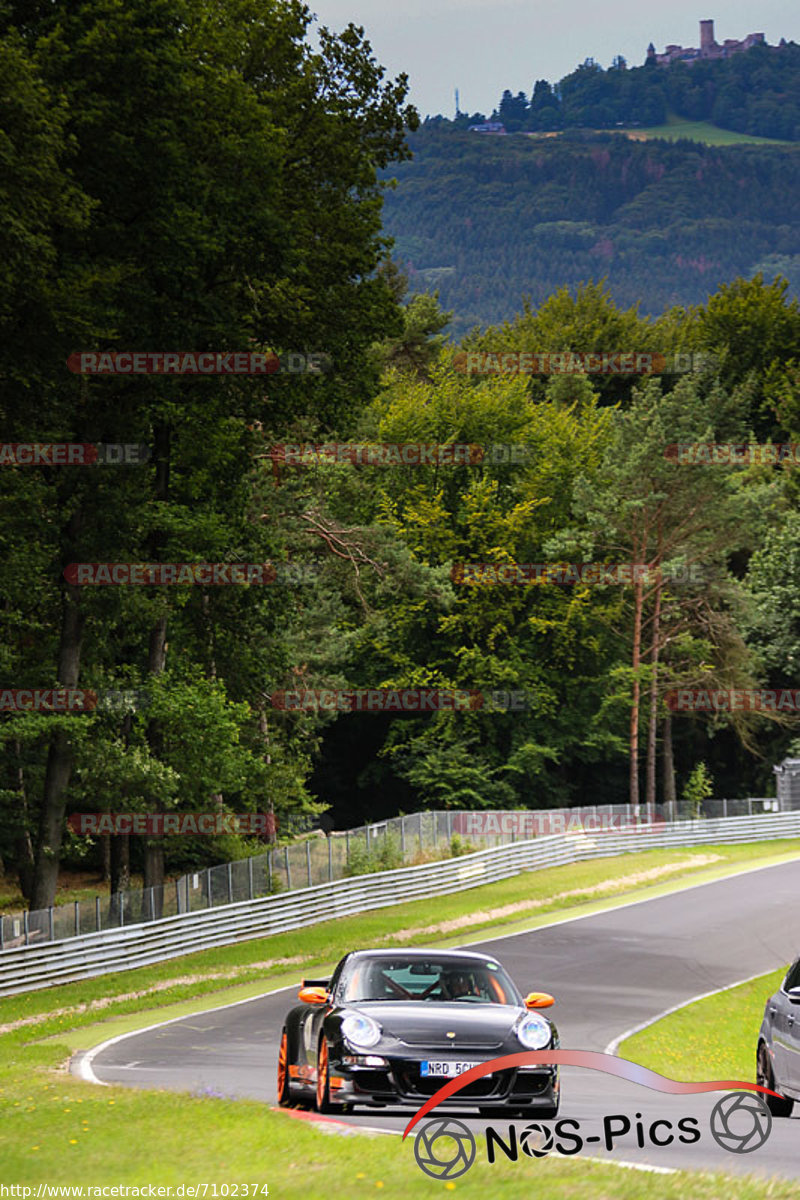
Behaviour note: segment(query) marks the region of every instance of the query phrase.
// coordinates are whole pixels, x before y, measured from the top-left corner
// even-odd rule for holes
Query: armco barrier
[[[772,815],[678,822],[628,830],[554,835],[490,849],[457,858],[326,883],[286,894],[238,903],[72,938],[63,942],[7,949],[0,957],[0,995],[9,995],[159,962],[200,950],[308,926],[338,917],[408,901],[456,892],[507,878],[521,872],[595,858],[660,847],[685,847],[713,843],[738,843],[800,836],[799,811]]]

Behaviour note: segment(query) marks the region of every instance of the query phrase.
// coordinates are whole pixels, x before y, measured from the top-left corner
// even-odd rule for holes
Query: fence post
[[[76,900],[74,903],[75,925],[75,936],[80,936],[80,903]]]
[[[155,909],[154,896],[155,888],[154,886],[149,889],[150,897],[150,920],[153,921],[155,920]]]
[[[232,870],[232,864],[230,861],[227,865],[228,889],[228,902],[233,903],[233,893]]]
[[[176,879],[175,883],[176,895],[176,915],[180,915],[181,911],[180,894],[180,879]]]
[[[727,800],[725,797],[723,800],[723,818],[727,818]]]
[[[306,839],[306,844],[307,875],[308,883],[308,887],[312,886],[311,858],[310,847],[310,839]]]
[[[748,816],[752,816],[752,798],[748,798]]]
[[[124,899],[125,893],[123,892],[119,892],[120,900],[120,927],[124,926]]]
[[[287,878],[287,890],[292,890],[289,850],[288,844],[285,847],[285,866]]]
[[[29,945],[29,917],[28,910],[25,910],[23,914],[24,922],[24,930],[25,946]]]
[[[366,852],[368,856],[370,852],[370,831],[369,824],[366,824],[364,828],[365,828],[366,842]]]
[[[254,895],[253,866],[253,859],[252,856],[248,859],[249,899],[253,901]]]
[[[349,864],[350,852],[350,834],[349,829],[346,832],[346,864]]]
[[[332,845],[332,837],[330,832],[328,835],[328,867],[329,881],[333,881]]]
[[[401,815],[400,823],[401,852],[405,861],[406,846],[405,835],[405,817]]]
[[[267,853],[268,888],[269,894],[272,894],[272,880],[273,876],[272,859],[272,850],[270,849]]]
[[[212,907],[212,885],[211,868],[207,868],[206,874],[207,878],[207,898],[208,900],[207,907]]]
[[[95,898],[95,911],[96,927],[96,931],[100,931],[101,924],[100,919],[100,898],[98,894]]]
[[[54,941],[54,910],[53,906],[49,906],[48,910],[49,932],[49,941]]]

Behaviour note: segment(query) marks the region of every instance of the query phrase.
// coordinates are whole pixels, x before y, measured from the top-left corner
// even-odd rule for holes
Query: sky
[[[768,42],[776,45],[782,36],[800,43],[800,4],[795,0],[725,0],[724,4],[698,9],[698,0],[607,0],[599,5],[596,0],[305,0],[320,22],[338,32],[350,22],[363,26],[377,59],[391,77],[406,71],[411,85],[409,99],[424,115],[454,116],[454,89],[459,88],[461,111],[490,113],[499,102],[504,88],[530,96],[535,79],[559,80],[590,56],[606,69],[617,54],[625,56],[629,66],[642,65],[651,39],[660,53],[667,43],[699,46],[699,19],[714,18],[717,42],[763,31]]]

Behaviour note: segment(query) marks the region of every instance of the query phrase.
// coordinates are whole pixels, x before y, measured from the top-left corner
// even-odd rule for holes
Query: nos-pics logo
[[[635,1126],[627,1116],[619,1114],[603,1117],[603,1135],[582,1136],[580,1123],[574,1119],[562,1119],[552,1125],[529,1123],[518,1134],[516,1125],[510,1125],[506,1134],[502,1136],[490,1125],[484,1132],[488,1163],[493,1164],[500,1155],[516,1163],[521,1153],[530,1158],[542,1158],[555,1151],[564,1156],[576,1155],[588,1144],[602,1144],[608,1152],[615,1148],[616,1140],[635,1130],[637,1145],[642,1149],[648,1144],[663,1148],[677,1141],[689,1145],[701,1139],[697,1118],[681,1118],[674,1127],[671,1121],[661,1119],[646,1124],[637,1112]],[[440,1116],[428,1120],[421,1126],[414,1143],[415,1157],[420,1169],[435,1180],[450,1181],[464,1174],[474,1165],[477,1149],[476,1137],[464,1123],[452,1117]],[[765,1144],[771,1134],[772,1118],[766,1103],[758,1096],[748,1092],[735,1092],[721,1098],[713,1108],[710,1119],[710,1132],[717,1144],[729,1152],[740,1154],[751,1153]]]

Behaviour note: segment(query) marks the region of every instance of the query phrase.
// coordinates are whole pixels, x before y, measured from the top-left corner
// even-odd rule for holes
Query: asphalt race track
[[[554,993],[557,1004],[549,1012],[558,1025],[563,1049],[603,1050],[619,1034],[688,999],[787,964],[800,950],[800,928],[797,921],[800,874],[799,861],[762,869],[555,926],[478,943],[501,960],[524,993],[536,988]],[[183,1090],[253,1098],[274,1104],[277,1049],[284,1015],[295,1000],[294,988],[190,1017],[126,1037],[96,1053],[90,1066],[99,1080],[130,1086]],[[800,1177],[800,1103],[791,1119],[775,1119],[767,1144],[749,1154],[731,1153],[716,1144],[709,1130],[709,1113],[725,1092],[675,1098],[593,1071],[563,1068],[561,1118],[577,1119],[582,1137],[602,1138],[604,1117],[627,1115],[632,1131],[618,1140],[609,1153],[601,1139],[580,1151],[663,1168],[720,1169],[732,1172]],[[694,1145],[651,1146],[647,1131],[655,1120],[677,1121],[685,1117],[698,1118],[701,1137]],[[361,1110],[341,1121],[394,1131],[404,1128],[413,1110]],[[482,1119],[461,1114],[475,1132],[491,1124],[504,1135],[507,1121]],[[526,1173],[536,1171],[536,1159],[520,1155],[519,1170]],[[635,1134],[638,1113],[645,1129],[645,1147],[639,1148]],[[412,1156],[411,1138],[397,1152]],[[719,999],[721,1012],[728,1002],[723,994]],[[755,1068],[744,1078],[755,1081]],[[670,1076],[668,1063],[660,1071]],[[666,1139],[666,1126],[657,1135]]]

